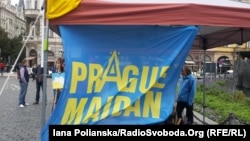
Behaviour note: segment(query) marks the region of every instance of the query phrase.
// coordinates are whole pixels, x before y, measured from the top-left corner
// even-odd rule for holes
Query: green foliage
[[[8,36],[8,33],[6,32],[1,28],[0,29],[0,42],[1,54],[0,54],[6,64],[9,57],[14,60],[15,59],[17,58],[20,51],[22,47],[22,36],[16,37],[12,39],[11,40]],[[23,50],[20,56],[19,61],[25,58],[25,50]]]
[[[225,86],[226,82],[225,80],[220,80],[222,81],[216,81],[215,83],[221,87]]]
[[[235,90],[235,92],[229,91],[224,88],[225,84],[225,81],[219,81],[205,87],[205,95],[203,92],[203,84],[198,84],[197,89],[196,97],[195,98],[195,102],[199,105],[204,105],[203,101],[205,97],[205,103],[206,107],[214,111],[214,113],[218,113],[220,115],[218,119],[214,119],[219,123],[223,121],[226,120],[226,119],[230,113],[234,113],[238,119],[248,124],[250,123],[250,115],[249,117],[250,110],[249,105],[250,107],[250,98],[246,97],[242,91]]]
[[[10,39],[8,38],[8,34],[2,29],[0,27],[0,43],[1,53],[1,57],[4,57],[4,55],[9,53],[9,49],[8,49],[10,46]]]
[[[23,44],[22,41],[22,37],[21,35],[18,37],[14,37],[16,38],[11,39],[11,46],[12,54],[10,54],[11,58],[17,58],[19,53],[21,49]],[[18,61],[19,62],[25,58],[25,47],[24,50],[21,52],[20,57]]]

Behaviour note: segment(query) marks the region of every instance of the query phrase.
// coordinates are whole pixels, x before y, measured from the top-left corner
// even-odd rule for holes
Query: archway
[[[209,55],[205,55],[205,62],[207,63],[211,63],[212,61],[211,62],[211,57]],[[204,56],[201,57],[202,61],[202,65],[204,62]]]
[[[36,64],[37,64],[37,59],[36,61],[37,55],[37,51],[35,49],[31,49],[29,53],[29,56],[25,58],[27,59],[25,60],[28,60],[28,63],[30,67],[31,67]]]
[[[55,57],[54,52],[50,51],[48,51],[48,59],[47,64],[48,72],[51,71],[52,71],[53,65],[54,67]]]
[[[219,72],[222,73],[222,74],[227,72],[227,70],[230,70],[232,65],[229,59],[229,57],[225,56],[220,56],[217,60],[217,67]]]

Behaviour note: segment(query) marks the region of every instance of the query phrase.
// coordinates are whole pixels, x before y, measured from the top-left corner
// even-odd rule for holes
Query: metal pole
[[[203,124],[205,124],[205,110],[206,106],[205,99],[205,89],[206,83],[205,85],[206,77],[206,39],[203,39],[203,47],[204,51],[203,62]]]
[[[205,124],[205,110],[206,106],[205,101],[205,86],[206,84],[205,83],[206,79],[205,81],[206,77],[206,59],[205,54],[206,56],[206,50],[204,50],[204,54],[203,69],[203,76],[204,74],[203,79],[203,124]]]
[[[221,66],[222,68],[221,64],[219,64],[220,72],[219,79],[221,79]]]
[[[42,15],[44,25],[44,29],[43,42],[42,41],[43,45],[43,51],[44,55],[43,59],[45,59],[41,62],[43,62],[44,69],[43,74],[43,90],[42,105],[42,109],[41,126],[41,131],[45,124],[46,111],[47,95],[47,68],[48,52],[48,21],[49,20],[45,19],[45,9],[43,15],[43,17]]]

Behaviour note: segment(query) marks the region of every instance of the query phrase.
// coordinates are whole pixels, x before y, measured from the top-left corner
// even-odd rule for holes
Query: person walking
[[[18,77],[19,81],[20,88],[19,99],[19,107],[23,108],[24,107],[29,105],[25,100],[28,87],[29,79],[29,74],[27,68],[27,62],[28,64],[27,60],[23,60],[22,63],[21,67],[20,65],[20,70],[18,71],[19,79]]]
[[[41,88],[43,91],[43,77],[44,69],[39,65],[38,64],[35,70],[34,68],[34,72],[33,72],[35,76],[36,84],[36,93],[35,102],[33,103],[34,105],[39,104],[40,96],[40,92]]]
[[[179,89],[178,93],[176,109],[177,115],[179,119],[183,119],[182,116],[183,111],[186,107],[186,111],[187,123],[188,125],[192,125],[193,123],[193,104],[196,92],[196,87],[197,81],[193,74],[192,73],[191,69],[187,66],[184,66],[181,72],[181,75]]]

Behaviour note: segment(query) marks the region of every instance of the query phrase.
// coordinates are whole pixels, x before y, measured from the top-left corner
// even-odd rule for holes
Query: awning
[[[193,61],[185,61],[185,64],[195,64],[195,62]]]
[[[48,59],[47,62],[55,62],[55,60],[53,59]]]
[[[55,60],[56,60],[54,56],[48,56],[47,62],[55,62]]]
[[[26,56],[25,60],[32,60],[36,58],[37,57],[31,56],[27,57]]]

